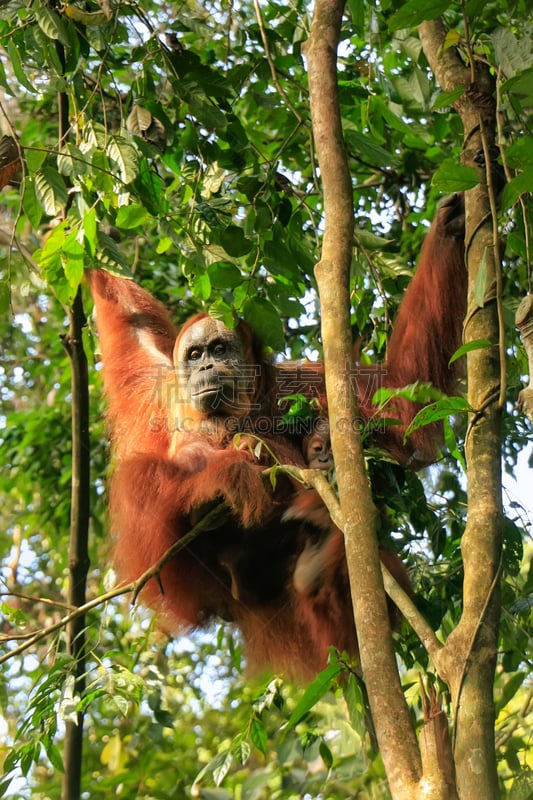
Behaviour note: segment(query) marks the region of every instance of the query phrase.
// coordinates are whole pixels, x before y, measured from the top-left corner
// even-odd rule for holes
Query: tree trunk
[[[470,418],[465,447],[468,470],[468,520],[462,542],[464,569],[463,616],[450,636],[441,655],[455,710],[455,732],[454,755],[459,796],[462,800],[491,800],[499,797],[494,738],[495,715],[493,697],[500,605],[498,584],[501,553],[502,523],[501,474],[501,420],[504,392],[500,354],[502,345],[500,298],[500,280],[494,194],[489,155],[494,148],[496,112],[493,81],[486,65],[472,60],[470,68],[465,67],[454,49],[444,49],[445,30],[439,21],[420,25],[420,34],[426,56],[443,90],[448,92],[464,86],[464,93],[455,104],[464,126],[463,162],[476,167],[483,153],[485,165],[479,170],[480,184],[466,194],[466,247],[469,282],[468,308],[465,324],[465,342],[487,339],[492,346],[470,351],[467,359],[468,399],[474,411]]]
[[[315,269],[322,309],[322,334],[332,445],[337,472],[340,505],[362,669],[380,749],[393,795],[400,800],[412,800],[421,772],[420,756],[408,709],[401,687],[393,648],[379,559],[376,532],[376,515],[365,467],[361,440],[357,425],[357,401],[353,388],[353,351],[350,327],[349,277],[353,243],[353,211],[351,182],[344,146],[337,93],[336,53],[344,5],[343,0],[317,0],[310,36],[305,52],[307,56],[313,132],[323,187],[325,223],[321,260]]]

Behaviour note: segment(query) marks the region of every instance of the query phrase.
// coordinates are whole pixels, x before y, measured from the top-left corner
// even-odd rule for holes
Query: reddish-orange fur
[[[458,361],[450,367],[449,360],[461,344],[463,319],[466,310],[467,274],[465,265],[463,196],[456,193],[443,201],[422,246],[418,265],[395,320],[384,363],[361,366],[354,363],[353,380],[357,391],[360,422],[364,425],[370,421],[372,430],[369,440],[394,457],[401,464],[415,470],[434,462],[441,437],[440,426],[431,425],[419,428],[404,442],[404,434],[420,406],[402,398],[393,399],[379,415],[371,400],[379,388],[399,389],[415,382],[429,383],[446,394],[451,394],[456,386],[460,367]],[[322,363],[306,363],[298,365],[288,363],[278,369],[278,381],[283,385],[293,385],[293,393],[299,391],[319,401],[327,414],[327,407]],[[388,418],[400,424],[384,425]]]
[[[317,492],[300,488],[291,506],[285,514],[286,519],[300,519],[313,525],[321,536],[315,541],[308,539],[305,547],[298,557],[293,575],[293,584],[296,596],[296,616],[305,622],[306,628],[311,631],[313,643],[325,664],[329,649],[332,645],[340,651],[346,651],[351,658],[356,657],[358,652],[357,639],[354,621],[348,570],[345,555],[344,538],[341,532],[332,522],[328,512]],[[379,558],[405,592],[412,597],[412,588],[406,568],[395,552],[379,546]],[[389,600],[389,612],[392,624],[396,623],[398,616],[397,608]]]

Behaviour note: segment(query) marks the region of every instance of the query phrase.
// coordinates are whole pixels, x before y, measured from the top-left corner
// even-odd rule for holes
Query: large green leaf
[[[432,184],[435,190],[447,194],[466,191],[476,186],[479,182],[479,176],[477,172],[474,168],[467,166],[458,164],[451,161],[445,161],[437,170],[434,174],[432,180]]]
[[[389,21],[389,26],[391,30],[397,30],[403,28],[413,28],[426,20],[433,20],[445,12],[452,4],[452,0],[429,0],[425,3],[422,3],[417,0],[408,0],[400,9],[393,14]]]
[[[267,346],[276,351],[284,350],[285,346],[285,339],[282,324],[278,313],[274,306],[266,300],[258,297],[252,297],[247,301],[242,310],[243,317],[247,320],[262,342]]]
[[[46,214],[53,217],[61,213],[65,208],[68,196],[66,185],[56,170],[50,167],[44,166],[35,174],[35,194],[38,201]]]

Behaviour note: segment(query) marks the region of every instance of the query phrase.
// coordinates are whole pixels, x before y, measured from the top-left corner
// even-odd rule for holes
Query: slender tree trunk
[[[379,744],[393,795],[397,799],[413,800],[421,771],[420,753],[399,679],[393,647],[379,560],[376,533],[376,514],[366,473],[361,440],[357,426],[357,400],[355,395],[350,324],[349,276],[353,244],[353,207],[351,183],[343,139],[337,93],[336,53],[344,7],[344,0],[318,0],[315,7],[310,38],[306,46],[313,131],[323,188],[325,223],[321,261],[315,268],[321,303],[326,382],[333,452],[337,469],[339,497],[356,624],[359,639],[361,663]]]
[[[467,359],[468,399],[473,409],[466,440],[466,453],[468,469],[468,520],[462,543],[464,570],[463,616],[441,652],[455,710],[455,738],[454,755],[459,796],[463,800],[495,800],[499,797],[494,738],[495,717],[493,696],[500,604],[498,584],[501,553],[502,521],[501,477],[501,420],[504,392],[502,377],[501,349],[503,340],[499,310],[500,282],[494,196],[490,160],[494,145],[496,112],[493,81],[486,65],[474,61],[466,68],[453,49],[444,49],[445,30],[439,21],[425,22],[419,29],[426,57],[443,90],[448,92],[463,86],[465,91],[456,104],[464,126],[463,162],[474,167],[484,153],[485,166],[480,169],[480,184],[466,194],[466,246],[469,283],[468,309],[465,324],[466,342],[482,339],[492,342],[492,346],[471,351]]]
[[[480,186],[467,195],[467,246],[470,290],[466,334],[468,340],[486,338],[495,343],[490,348],[473,351],[468,359],[469,399],[476,412],[471,420],[467,445],[469,468],[469,521],[463,542],[465,569],[465,602],[463,618],[446,645],[440,663],[451,689],[456,713],[455,750],[453,759],[448,748],[438,748],[443,726],[425,725],[422,738],[423,766],[396,669],[384,599],[375,534],[375,512],[365,472],[361,444],[354,422],[357,418],[356,398],[351,390],[351,346],[349,322],[349,275],[353,229],[352,190],[342,136],[336,86],[336,52],[344,4],[341,0],[317,0],[310,39],[306,48],[314,136],[324,192],[325,229],[321,262],[315,267],[321,302],[328,405],[355,619],[359,637],[361,662],[380,747],[393,798],[429,797],[447,799],[455,797],[453,760],[456,765],[458,792],[462,800],[497,798],[497,780],[494,749],[494,712],[492,693],[496,651],[499,604],[497,587],[501,540],[500,418],[501,414],[497,280],[491,199],[483,169]],[[424,23],[420,32],[427,56],[441,85],[448,91],[461,85],[466,89],[457,106],[465,127],[465,163],[477,163],[479,152],[489,153],[494,128],[489,71],[476,72],[467,70],[452,51],[443,49],[444,30],[440,22]],[[488,270],[483,301],[478,302],[483,270]]]
[[[72,471],[71,530],[69,550],[69,580],[68,603],[74,607],[82,606],[86,601],[86,580],[89,567],[88,543],[90,464],[88,370],[82,339],[82,331],[85,321],[81,300],[81,293],[78,291],[70,317],[70,330],[63,343],[71,359],[72,379]],[[65,771],[62,790],[62,800],[79,800],[81,793],[81,778],[83,735],[83,714],[78,712],[76,722],[69,720],[66,725],[64,756]],[[86,619],[83,615],[70,622],[67,629],[67,649],[73,660],[75,680],[75,694],[81,697],[85,683],[85,633]]]
[[[86,601],[86,582],[89,566],[88,544],[90,501],[90,452],[88,366],[83,344],[83,329],[86,323],[80,288],[69,311],[69,332],[62,340],[71,362],[72,409],[72,461],[68,604],[73,607],[83,606]],[[66,724],[64,751],[64,773],[62,787],[62,800],[78,800],[81,796],[82,756],[83,746],[83,713],[78,711],[76,721],[68,720]],[[67,650],[73,661],[74,687],[74,696],[81,696],[85,686],[85,615],[79,615],[67,625]],[[59,146],[65,143],[70,129],[67,94],[61,92],[58,97],[59,123]],[[65,56],[63,46],[58,42],[56,46],[60,61],[64,65]]]

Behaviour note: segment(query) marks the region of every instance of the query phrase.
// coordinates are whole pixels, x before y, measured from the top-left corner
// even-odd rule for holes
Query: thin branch
[[[394,603],[415,632],[426,649],[440,676],[439,665],[439,655],[443,649],[443,645],[438,639],[433,630],[419,611],[412,600],[400,586],[382,562],[381,569],[385,589],[388,595]]]
[[[0,230],[0,243],[9,247],[18,250],[26,262],[37,272],[39,272],[40,268],[27,247],[18,240],[15,234],[15,226],[10,233],[1,229]]]
[[[496,298],[498,318],[498,339],[500,362],[500,386],[498,404],[502,410],[505,405],[507,382],[505,322],[504,321],[503,300],[502,269],[500,254],[500,244],[499,235],[496,191],[488,136],[484,120],[480,116],[481,140],[483,148],[487,187],[492,221],[492,240],[494,264],[496,283]]]
[[[299,125],[303,124],[303,119],[297,110],[293,105],[285,92],[278,79],[277,72],[270,50],[267,34],[258,0],[254,0],[254,7],[265,51],[265,55],[270,68],[273,82],[278,91],[286,104],[298,121]]]
[[[185,535],[169,548],[157,562],[140,576],[137,580],[124,585],[120,585],[74,609],[56,622],[35,632],[26,634],[27,640],[16,648],[0,656],[0,665],[6,662],[13,657],[24,652],[41,640],[64,628],[73,621],[78,619],[97,607],[125,594],[132,593],[132,605],[136,602],[138,596],[148,581],[158,576],[164,565],[183,549],[189,545],[199,534],[206,530],[210,530],[224,518],[228,515],[227,508],[222,504],[212,509]],[[14,637],[2,636],[0,642],[12,641]],[[17,639],[24,635],[17,635]]]

